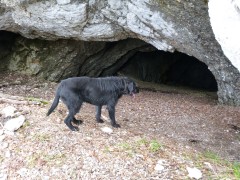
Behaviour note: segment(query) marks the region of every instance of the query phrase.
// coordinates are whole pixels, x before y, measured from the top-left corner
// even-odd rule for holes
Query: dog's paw
[[[97,123],[103,123],[105,122],[101,119],[97,120],[96,119]]]
[[[118,124],[113,124],[111,125],[115,128],[119,128],[122,127]]]
[[[72,122],[77,125],[79,125],[83,123],[83,121],[81,120],[73,119],[73,121]]]
[[[73,131],[79,131],[79,128],[75,126],[72,126],[70,129]]]

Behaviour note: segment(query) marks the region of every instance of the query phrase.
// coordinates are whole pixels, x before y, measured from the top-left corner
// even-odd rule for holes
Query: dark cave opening
[[[206,64],[200,61],[194,57],[178,52],[173,53],[156,50],[155,51],[145,52],[139,51],[134,54],[119,70],[119,72],[125,75],[145,81],[174,86],[180,86],[189,87],[195,89],[210,91],[217,91],[217,83],[213,75],[208,68]]]
[[[3,52],[7,52],[10,51],[15,39],[18,35],[18,34],[6,31],[1,31],[0,29],[0,49],[2,53],[1,53],[3,56]]]
[[[0,71],[6,71],[6,67],[8,63],[6,57],[11,53],[13,45],[17,36],[19,36],[18,34],[6,31],[0,31]]]

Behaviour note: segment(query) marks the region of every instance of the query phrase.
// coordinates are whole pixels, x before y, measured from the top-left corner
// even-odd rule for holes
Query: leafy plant
[[[205,157],[214,161],[215,162],[220,163],[221,159],[216,153],[210,151],[206,151],[204,154]]]
[[[43,142],[44,141],[49,141],[50,139],[50,135],[46,134],[35,134],[33,137],[35,140]]]
[[[234,163],[232,169],[233,167],[233,172],[234,176],[238,179],[240,179],[240,163]]]
[[[148,141],[144,138],[142,139],[141,139],[137,141],[137,145],[140,146],[145,145],[145,147],[148,143]]]
[[[157,152],[159,150],[161,150],[159,149],[163,146],[156,140],[152,140],[149,145],[151,151],[153,152]]]
[[[45,105],[49,103],[48,101],[37,98],[33,97],[28,97],[26,98],[28,101],[32,101],[37,103],[38,104],[44,104]]]

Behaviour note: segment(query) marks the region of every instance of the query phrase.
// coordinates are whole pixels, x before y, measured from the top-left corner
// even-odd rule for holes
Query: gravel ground
[[[49,117],[45,115],[54,97],[55,89],[57,84],[43,81],[35,78],[16,74],[0,74],[1,78],[0,85],[0,93],[18,96],[42,103],[17,104],[0,100],[0,110],[9,105],[13,106],[26,117],[26,123],[13,135],[3,134],[1,126],[0,130],[0,179],[103,179],[189,179],[187,167],[197,167],[202,173],[204,179],[235,179],[233,172],[227,163],[223,163],[222,159],[232,162],[240,162],[240,107],[225,106],[217,104],[216,94],[212,93],[186,89],[156,85],[149,83],[138,82],[141,88],[140,93],[134,98],[127,96],[121,98],[116,108],[116,118],[121,127],[117,129],[111,127],[108,118],[107,110],[103,108],[103,118],[106,123],[100,124],[95,123],[95,107],[85,103],[76,118],[84,121],[79,127],[79,132],[71,132],[63,122],[67,112],[65,106],[61,103]],[[107,127],[113,130],[109,133],[102,131]],[[5,121],[4,117],[0,117],[1,125]],[[50,102],[45,105],[45,101]]]

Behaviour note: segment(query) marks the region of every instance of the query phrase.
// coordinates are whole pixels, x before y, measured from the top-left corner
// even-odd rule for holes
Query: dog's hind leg
[[[77,123],[75,122],[79,120],[76,120],[74,116],[78,113],[81,107],[82,103],[82,101],[76,96],[74,94],[68,93],[68,97],[66,98],[62,98],[62,99],[64,103],[67,107],[69,111],[69,113],[67,117],[65,118],[64,123],[73,131],[78,131],[78,127],[72,125],[72,122]]]
[[[104,122],[101,118],[101,112],[102,106],[96,106],[96,121],[99,123],[103,123]]]
[[[73,126],[71,123],[74,117],[72,114],[73,113],[69,113],[67,117],[65,118],[64,122],[69,128],[70,129],[73,131],[78,131],[78,127],[77,126]]]

